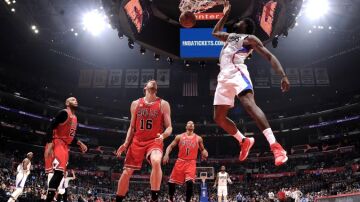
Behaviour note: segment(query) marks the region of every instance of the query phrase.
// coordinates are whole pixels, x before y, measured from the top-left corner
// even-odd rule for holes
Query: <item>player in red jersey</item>
[[[186,202],[190,202],[193,194],[193,185],[195,181],[196,173],[196,161],[198,154],[198,150],[201,150],[201,155],[203,160],[207,159],[208,153],[204,146],[202,137],[201,137],[194,133],[194,129],[195,127],[193,121],[188,121],[186,125],[186,132],[182,134],[176,136],[172,143],[167,147],[166,152],[163,159],[164,164],[168,163],[169,159],[169,155],[175,146],[178,145],[179,149],[178,158],[175,164],[171,174],[170,179],[168,183],[169,187],[169,201],[174,202],[175,184],[182,185],[186,182]]]
[[[140,170],[145,156],[152,168],[150,177],[150,181],[152,196],[151,195],[152,201],[157,201],[159,193],[162,177],[161,161],[163,153],[163,140],[169,136],[172,132],[172,128],[170,112],[170,106],[168,102],[156,96],[157,90],[157,84],[155,80],[149,80],[144,88],[145,95],[146,96],[132,102],[130,110],[131,112],[131,119],[130,124],[125,141],[117,150],[117,156],[120,157],[123,152],[127,150],[125,161],[124,169],[118,183],[118,189],[116,195],[116,201],[120,202],[124,199],[127,192],[128,192],[129,182],[134,170]]]
[[[45,171],[48,175],[48,190],[47,197],[46,201],[53,201],[57,188],[58,188],[66,170],[67,165],[69,156],[69,146],[75,138],[77,144],[80,148],[80,149],[84,154],[87,150],[87,146],[75,137],[77,126],[77,118],[75,112],[78,106],[77,98],[71,97],[66,99],[65,106],[66,104],[66,109],[59,111],[55,118],[51,120],[48,132],[46,138],[46,143],[44,155],[45,161]]]

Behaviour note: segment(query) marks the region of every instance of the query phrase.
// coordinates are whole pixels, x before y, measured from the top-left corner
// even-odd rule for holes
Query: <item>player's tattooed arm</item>
[[[169,159],[169,156],[174,147],[176,147],[178,144],[180,140],[181,136],[179,135],[177,135],[173,141],[171,143],[166,149],[166,151],[163,158],[163,163],[164,165],[168,163]]]
[[[249,35],[244,41],[244,45],[249,45],[258,53],[263,57],[270,62],[273,69],[276,73],[282,77],[281,84],[281,89],[284,93],[290,89],[290,85],[289,81],[281,64],[277,58],[277,57],[272,54],[263,44],[257,37],[253,35]]]
[[[171,116],[171,112],[170,105],[167,101],[163,100],[161,103],[161,107],[164,119],[164,123],[165,131],[161,134],[160,134],[159,138],[165,139],[171,135],[173,128],[172,129]]]
[[[229,2],[229,1],[226,0],[224,4],[224,8],[223,12],[224,16],[218,21],[213,30],[212,35],[220,40],[224,42],[226,41],[229,35],[227,32],[223,32],[222,30],[223,30],[225,24],[230,12],[231,6]]]
[[[128,129],[125,141],[118,149],[115,156],[120,157],[123,152],[127,149],[132,141],[134,135],[135,129],[136,108],[138,104],[138,100],[134,101],[133,101],[130,108],[131,116],[129,129]]]
[[[208,152],[205,148],[204,146],[203,139],[202,137],[198,136],[199,146],[199,148],[201,152],[201,156],[202,160],[206,160],[208,157]]]

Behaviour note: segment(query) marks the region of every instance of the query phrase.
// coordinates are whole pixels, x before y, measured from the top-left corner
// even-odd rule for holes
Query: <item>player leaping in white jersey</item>
[[[30,173],[31,163],[31,159],[33,158],[33,154],[34,153],[30,152],[28,154],[27,152],[26,158],[17,166],[16,185],[15,191],[13,192],[8,200],[8,202],[15,202],[20,195],[22,194],[26,180]]]
[[[214,185],[214,188],[218,188],[217,189],[218,202],[225,201],[223,202],[227,202],[227,197],[228,193],[227,184],[232,184],[232,182],[229,175],[226,171],[225,166],[221,166],[220,171],[217,175],[216,178]]]
[[[230,12],[231,5],[227,0],[224,5],[224,15],[218,22],[214,28],[212,35],[224,42],[225,42],[220,55],[220,72],[218,76],[218,82],[214,98],[214,119],[216,123],[228,133],[236,138],[239,142],[241,146],[241,150],[239,160],[244,161],[247,157],[251,148],[254,143],[254,138],[246,138],[237,128],[233,121],[227,117],[228,112],[234,105],[234,98],[237,97],[240,101],[243,107],[256,123],[258,127],[263,133],[268,141],[275,158],[275,165],[279,166],[285,163],[288,159],[286,152],[279,143],[277,143],[272,130],[264,113],[256,104],[254,98],[254,91],[248,71],[244,61],[249,55],[254,50],[270,62],[275,72],[281,76],[281,88],[282,92],[288,91],[290,87],[289,81],[278,59],[272,54],[268,50],[257,37],[253,35],[255,27],[255,23],[250,19],[246,18],[237,22],[233,25],[233,29],[234,33],[228,33],[222,31]]]

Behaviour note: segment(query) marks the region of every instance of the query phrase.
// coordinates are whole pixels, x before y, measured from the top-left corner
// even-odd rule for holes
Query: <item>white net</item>
[[[193,13],[200,13],[205,11],[218,5],[223,5],[225,1],[226,0],[181,0],[180,5],[179,3],[179,8],[181,12],[182,13],[188,11],[192,12]]]

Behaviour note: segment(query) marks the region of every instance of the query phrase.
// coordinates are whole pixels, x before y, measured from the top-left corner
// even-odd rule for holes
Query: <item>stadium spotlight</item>
[[[94,10],[84,14],[83,17],[83,22],[82,22],[84,30],[86,30],[90,32],[93,36],[98,36],[106,27],[106,17],[105,15],[100,13],[97,9]]]
[[[76,36],[78,36],[78,33],[76,32],[73,34]]]
[[[36,28],[34,31],[35,34],[38,34],[39,32],[38,28],[37,30]]]
[[[272,41],[272,46],[273,48],[277,48],[278,44],[278,37],[275,37]]]
[[[166,62],[167,60],[168,64],[172,65],[173,63],[173,59],[171,57],[167,57]]]
[[[328,0],[307,0],[304,6],[305,10],[305,13],[308,18],[312,20],[316,20],[324,16],[328,13],[329,9],[329,5]]]
[[[141,55],[144,55],[146,51],[147,50],[143,47],[140,47],[140,51]]]
[[[38,28],[34,25],[32,25],[31,28],[32,30],[36,30]]]
[[[160,55],[156,53],[154,53],[154,57],[156,61],[159,61],[160,59]]]
[[[11,1],[9,0],[5,0],[5,1],[9,6],[11,3]]]
[[[133,49],[135,45],[133,40],[129,38],[128,41],[128,47],[131,49]]]
[[[11,12],[15,12],[15,8],[11,8]]]

